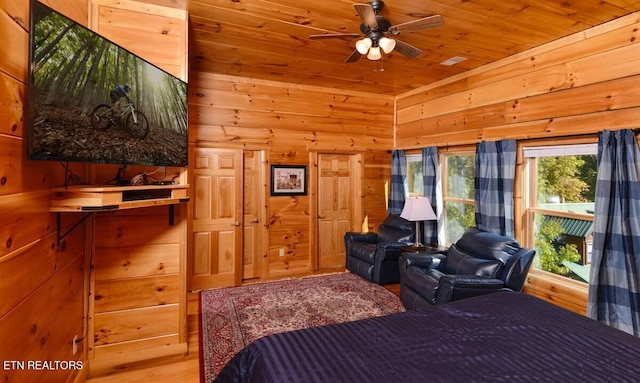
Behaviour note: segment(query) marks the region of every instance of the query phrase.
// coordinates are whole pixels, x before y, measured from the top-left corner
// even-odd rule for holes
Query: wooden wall
[[[143,338],[139,334],[156,337],[154,352],[168,345],[183,344],[175,353],[186,351],[186,296],[183,270],[186,238],[186,208],[176,208],[176,226],[169,226],[167,208],[140,209],[141,213],[101,215],[94,222],[93,217],[77,213],[49,213],[50,188],[64,185],[64,168],[57,162],[27,160],[26,140],[29,40],[29,1],[0,0],[0,169],[0,334],[0,360],[5,361],[82,361],[84,368],[81,372],[73,369],[0,369],[0,380],[4,382],[48,382],[83,381],[88,374],[89,356],[93,356],[94,322],[88,319],[93,301],[87,297],[96,295],[93,287],[98,288],[103,299],[97,306],[103,313],[109,311],[112,315],[103,327],[105,314],[96,319],[97,329],[110,332],[97,340],[100,345],[113,344],[115,339]],[[186,13],[182,10],[182,22],[161,23],[157,14],[153,16],[152,30],[135,31],[137,36],[146,36],[137,43],[144,46],[143,55],[155,44],[163,45],[161,63],[179,76],[186,78]],[[163,306],[156,311],[146,310],[154,316],[171,315],[171,319],[152,329],[131,330],[140,323],[118,319],[114,312],[120,314],[130,308],[132,302],[141,307]],[[89,26],[90,7],[87,0],[43,0],[45,4],[63,13],[83,25]],[[104,166],[87,168],[82,164],[71,164],[71,169],[80,176],[103,181],[115,175],[115,170]],[[117,258],[112,254],[124,251],[138,257],[127,266],[108,264]],[[78,353],[72,355],[72,341],[75,335],[80,340]],[[96,274],[89,273],[91,260],[101,267]],[[175,45],[177,53],[170,51],[161,36]],[[95,2],[104,7],[117,2],[100,0]],[[117,1],[118,6],[135,6],[131,2]],[[127,301],[132,290],[139,298]],[[138,240],[143,249],[131,250]],[[149,260],[148,264],[140,267],[139,259]],[[115,285],[126,285],[131,291],[124,291]],[[64,238],[58,242],[58,234],[69,232]],[[95,256],[91,253],[95,242],[98,246]],[[160,35],[160,40],[148,38],[154,34]],[[95,275],[102,279],[93,285]],[[123,269],[118,277],[117,265]],[[94,242],[94,229],[99,234]],[[173,16],[177,11],[164,12]],[[144,315],[136,312],[139,320]],[[177,311],[180,304],[182,316]],[[140,355],[139,349],[131,348]]]
[[[640,49],[639,38],[640,14],[636,13],[523,53],[432,85],[399,96],[397,111],[397,145],[400,149],[433,145],[444,146],[473,143],[483,140],[498,140],[504,138],[527,139],[594,133],[603,129],[616,129],[640,125],[638,86],[640,82]]]
[[[186,283],[185,279],[186,227],[185,208],[175,207],[174,225],[169,222],[168,206],[133,209],[97,214],[95,218],[93,268],[94,311],[93,321],[90,331],[94,336],[89,342],[90,376],[125,368],[139,361],[169,355],[179,355],[187,353],[186,338]]]
[[[384,218],[386,212],[385,189],[390,169],[390,155],[387,151],[393,146],[393,125],[394,105],[392,97],[322,88],[202,73],[190,73],[189,98],[190,140],[195,147],[223,147],[266,151],[270,164],[309,165],[311,151],[350,153],[363,153],[365,159],[364,202],[364,228],[375,229]],[[269,251],[266,274],[271,278],[310,272],[315,251],[309,247],[312,227],[310,199],[309,195],[296,197],[272,197],[267,199]],[[284,258],[278,256],[278,248],[289,248]]]
[[[124,47],[134,53],[175,76],[187,81],[188,65],[188,22],[184,3],[166,1],[166,6],[150,4],[136,0],[89,0],[90,8],[90,21],[89,25],[92,30]],[[164,1],[153,0],[155,4],[164,3]]]
[[[86,361],[86,340],[79,343],[79,352],[72,356],[72,340],[75,335],[80,339],[86,336],[85,245],[85,230],[81,225],[58,243],[57,236],[57,216],[49,211],[49,188],[63,184],[63,168],[56,162],[27,161],[25,136],[26,104],[28,77],[29,27],[29,1],[0,0],[0,124],[0,249],[0,361]],[[75,370],[31,370],[2,368],[0,372],[0,382],[66,382],[86,373]],[[75,19],[86,19],[86,2],[80,1],[73,5],[63,1],[49,0],[47,4],[54,4]],[[79,217],[62,215],[60,229],[64,234]],[[83,168],[74,165],[73,170],[82,175]],[[84,16],[76,6],[84,2]]]
[[[397,147],[402,148],[416,148],[426,146],[451,146],[510,138],[521,140],[595,134],[604,129],[639,128],[640,121],[640,12],[582,32],[432,85],[401,95],[397,99]],[[525,290],[535,295],[551,300],[579,312],[585,312],[586,286],[559,281],[534,271]]]

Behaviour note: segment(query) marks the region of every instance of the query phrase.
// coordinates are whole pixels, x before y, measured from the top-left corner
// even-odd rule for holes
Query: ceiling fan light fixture
[[[379,47],[383,50],[385,54],[389,54],[394,49],[396,45],[396,41],[392,39],[386,37],[382,37],[379,41],[378,43]]]
[[[367,58],[370,60],[377,60],[381,59],[382,56],[379,45],[374,47],[372,47],[369,49],[369,53],[367,54]]]
[[[384,54],[389,54],[393,51],[408,58],[412,59],[422,54],[421,50],[407,43],[392,37],[402,34],[445,26],[442,15],[433,15],[393,25],[390,20],[379,14],[384,6],[384,0],[369,0],[368,3],[356,3],[352,4],[360,20],[360,34],[354,33],[327,33],[309,36],[313,39],[338,38],[362,38],[354,43],[355,48],[344,62],[351,63],[358,61],[363,56],[370,60],[380,60]],[[384,35],[391,35],[390,38]]]
[[[372,40],[370,38],[366,37],[366,38],[359,40],[355,43],[356,48],[359,53],[363,55],[367,53],[373,44]]]

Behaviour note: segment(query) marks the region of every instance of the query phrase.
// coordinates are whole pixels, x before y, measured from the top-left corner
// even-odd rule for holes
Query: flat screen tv
[[[39,2],[32,0],[31,7],[29,109],[27,126],[29,159],[102,163],[186,167],[188,158],[187,83]],[[112,97],[111,93],[117,86],[126,86],[130,89],[126,97]],[[118,101],[118,112],[114,111],[114,101]]]

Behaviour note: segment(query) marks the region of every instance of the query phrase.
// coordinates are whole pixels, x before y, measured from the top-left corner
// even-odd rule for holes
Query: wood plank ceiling
[[[443,79],[640,10],[640,0],[509,0],[388,0],[380,13],[394,25],[437,14],[444,18],[445,27],[402,34],[396,38],[421,49],[423,53],[412,60],[394,51],[379,61],[371,61],[363,57],[355,63],[345,63],[345,59],[352,53],[357,38],[310,40],[309,35],[328,33],[360,33],[360,20],[350,0],[186,0],[186,7],[190,15],[189,46],[190,70],[301,84],[395,95]],[[456,56],[462,56],[468,59],[454,66],[444,66],[439,63]],[[145,0],[160,3],[167,0]]]

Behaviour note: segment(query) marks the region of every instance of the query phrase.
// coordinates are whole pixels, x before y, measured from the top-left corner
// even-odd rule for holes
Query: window
[[[536,252],[534,267],[541,270],[584,282],[588,282],[593,228],[593,215],[597,166],[596,161],[597,144],[582,144],[536,147],[525,147],[527,191],[526,238],[527,246],[535,248]]]
[[[408,154],[404,157],[406,158],[407,168],[406,172],[408,188],[408,193],[410,197],[422,196],[424,195],[423,174],[423,163],[421,154]]]
[[[475,220],[474,197],[475,192],[474,185],[474,180],[475,152],[459,152],[457,153],[449,153],[443,154],[441,162],[443,167],[442,171],[444,215],[445,237],[445,243],[453,243],[457,241],[468,227],[475,226]]]
[[[442,155],[441,160],[443,191],[445,243],[455,243],[467,228],[475,225],[474,193],[474,170],[475,152],[465,152],[447,153]],[[410,153],[405,155],[407,166],[406,174],[409,196],[424,196],[422,153]]]

